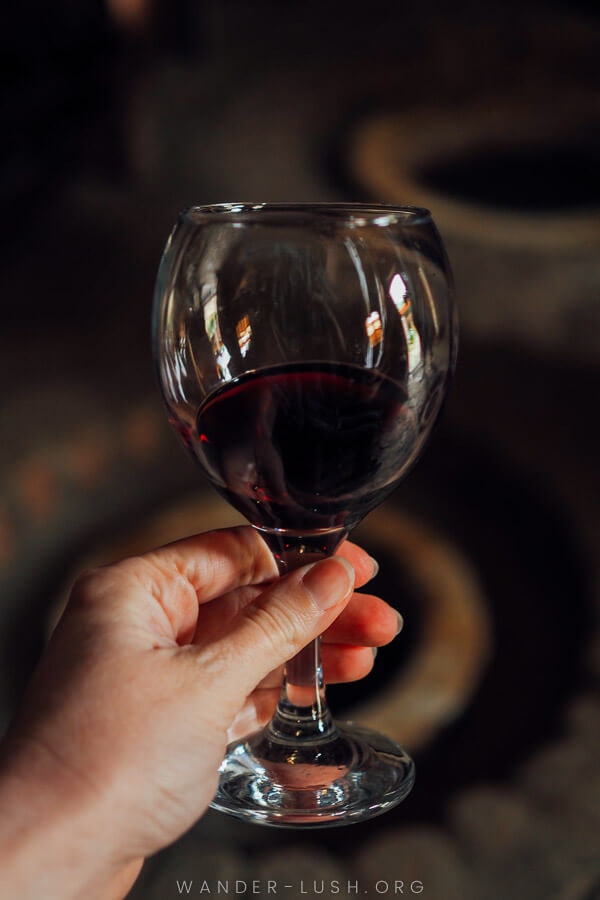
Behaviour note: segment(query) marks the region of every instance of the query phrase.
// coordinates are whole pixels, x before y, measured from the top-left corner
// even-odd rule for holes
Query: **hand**
[[[0,803],[15,814],[0,821],[0,871],[14,879],[11,896],[27,896],[35,888],[46,897],[123,896],[137,876],[144,857],[173,842],[204,813],[215,791],[218,770],[229,738],[254,729],[268,720],[277,701],[282,664],[323,631],[323,668],[328,681],[353,680],[367,674],[373,663],[372,647],[389,642],[400,628],[397,614],[379,598],[352,592],[376,574],[373,560],[356,546],[346,542],[337,556],[278,578],[275,562],[259,535],[248,526],[203,534],[86,574],[77,581],[65,612],[43,656],[22,707],[4,743],[0,781]],[[43,868],[43,879],[33,882],[37,864]]]

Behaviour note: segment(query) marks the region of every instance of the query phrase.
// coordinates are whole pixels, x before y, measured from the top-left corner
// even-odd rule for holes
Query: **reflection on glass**
[[[252,335],[252,329],[248,315],[244,315],[239,321],[236,327],[236,333],[239,347],[242,357],[245,357],[248,351]]]

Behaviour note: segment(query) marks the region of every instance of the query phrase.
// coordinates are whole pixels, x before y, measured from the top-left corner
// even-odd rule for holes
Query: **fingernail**
[[[396,635],[400,633],[403,628],[404,622],[404,620],[402,616],[399,612],[396,612],[397,618],[397,626]]]
[[[379,564],[377,560],[371,556],[369,558],[371,562],[373,570],[372,578],[376,577],[378,573],[380,568]]]
[[[312,565],[304,575],[302,580],[305,587],[312,596],[316,605],[324,610],[331,608],[349,595],[353,588],[355,576],[354,569],[343,557],[332,557]]]
[[[377,658],[376,657],[378,653],[378,649],[377,647],[373,647],[372,650],[373,658]]]

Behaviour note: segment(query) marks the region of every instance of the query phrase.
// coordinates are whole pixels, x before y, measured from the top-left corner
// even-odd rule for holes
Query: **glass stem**
[[[285,665],[281,694],[277,709],[267,728],[270,738],[277,742],[322,743],[323,739],[337,736],[337,730],[326,700],[321,660],[321,638],[319,637],[304,648]],[[277,561],[280,572],[283,575],[301,566],[318,561],[328,556],[345,535],[336,533],[334,545],[329,541],[327,546],[315,546],[315,540],[298,540],[291,546],[274,546],[274,541],[265,535]]]
[[[320,653],[321,638],[317,638],[288,662],[285,668],[281,693],[277,709],[268,727],[272,738],[304,742],[317,740],[321,742],[325,737],[336,735],[336,728],[327,704],[323,680]]]

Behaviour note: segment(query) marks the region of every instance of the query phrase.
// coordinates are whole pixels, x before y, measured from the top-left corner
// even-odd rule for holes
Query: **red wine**
[[[340,364],[309,363],[297,365],[288,364],[248,373],[223,386],[207,398],[197,414],[196,433],[189,436],[191,448],[216,488],[254,525],[267,528],[309,532],[318,529],[350,528],[383,499],[396,485],[413,456],[417,438],[403,387],[373,370]]]

